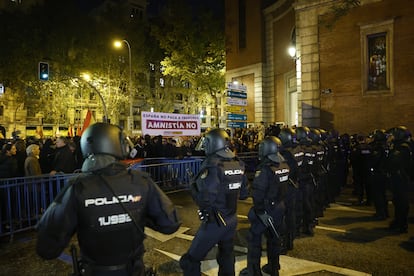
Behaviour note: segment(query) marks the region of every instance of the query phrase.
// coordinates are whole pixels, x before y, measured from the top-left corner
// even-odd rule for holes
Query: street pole
[[[133,113],[133,102],[132,83],[132,61],[131,48],[130,44],[126,39],[122,40],[127,45],[129,54],[129,83],[128,88],[129,92],[130,108],[129,114],[128,127],[130,134],[132,134],[133,126],[134,122]]]
[[[24,103],[20,103],[16,108],[14,114],[14,130],[13,132],[15,133],[17,129],[17,123],[16,121],[17,117],[17,113],[18,109],[22,107],[23,109]]]
[[[104,123],[108,123],[108,114],[106,104],[104,99],[102,95],[98,89],[89,81],[89,77],[90,78],[88,74],[83,74],[83,76],[82,77],[74,76],[70,76],[71,79],[74,79],[79,80],[85,83],[91,88],[94,90],[94,91],[99,97],[102,103],[103,113],[104,113],[103,117],[103,121]]]

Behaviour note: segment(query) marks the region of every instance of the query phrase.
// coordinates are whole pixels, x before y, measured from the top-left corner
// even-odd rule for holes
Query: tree
[[[124,73],[125,64],[119,62],[119,54],[111,48],[115,33],[123,34],[125,29],[139,30],[138,26],[121,15],[127,8],[126,4],[122,7],[118,6],[109,13],[103,7],[102,11],[95,11],[98,15],[86,13],[77,6],[75,1],[70,0],[56,1],[45,0],[44,5],[36,5],[24,10],[1,10],[0,22],[5,28],[0,29],[0,36],[9,38],[7,42],[1,44],[0,74],[3,78],[0,82],[13,89],[15,100],[19,102],[30,102],[30,108],[44,113],[46,121],[53,123],[61,123],[69,106],[75,106],[72,95],[81,88],[73,82],[74,77],[79,77],[82,72],[91,72],[97,78],[96,82],[103,93],[104,98],[110,103],[111,114],[118,114],[126,111],[128,96],[122,89],[123,84],[127,78]],[[37,77],[37,65],[39,61],[47,61],[50,66],[50,76],[49,81],[40,81]],[[119,17],[118,21],[110,21],[114,17]]]
[[[162,14],[155,13],[155,17],[129,17],[130,7],[128,1],[104,1],[102,5],[92,10],[84,10],[78,4],[83,1],[65,0],[45,0],[44,2],[24,9],[0,10],[0,36],[7,38],[7,43],[0,44],[0,82],[12,88],[16,101],[26,103],[25,106],[31,109],[30,114],[43,113],[47,121],[55,124],[64,122],[67,109],[75,107],[79,102],[72,95],[93,93],[81,83],[72,81],[85,71],[93,76],[93,84],[101,93],[107,103],[108,115],[118,118],[129,115],[129,75],[128,52],[126,47],[121,51],[113,50],[112,43],[115,38],[127,40],[131,44],[132,62],[132,92],[141,99],[137,105],[142,110],[148,110],[152,107],[156,107],[163,112],[172,112],[178,96],[190,103],[184,107],[186,112],[196,112],[203,106],[214,104],[214,96],[224,89],[224,47],[223,18],[205,8],[204,4],[219,3],[223,5],[221,0],[207,1],[195,1],[190,8],[183,1],[189,0],[170,0]],[[39,61],[49,62],[50,68],[50,78],[47,82],[38,80],[37,67]],[[166,82],[162,88],[158,80],[162,77]],[[154,64],[155,72],[149,70],[149,64]],[[100,108],[98,103],[94,108]]]
[[[194,2],[193,5],[189,5],[183,0],[171,0],[166,7],[164,14],[160,17],[160,21],[153,25],[152,32],[159,42],[161,48],[164,50],[165,56],[161,63],[164,68],[163,74],[171,77],[176,80],[181,88],[186,84],[189,89],[180,89],[188,100],[191,106],[196,104],[198,108],[204,105],[215,104],[214,99],[216,94],[224,90],[225,81],[224,77],[225,61],[225,46],[223,22],[224,21],[221,13],[215,13],[202,4],[208,4],[204,1]],[[210,4],[216,1],[206,1]]]

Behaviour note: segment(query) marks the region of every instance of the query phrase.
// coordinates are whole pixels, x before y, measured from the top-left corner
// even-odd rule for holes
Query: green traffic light
[[[49,79],[49,64],[46,62],[39,62],[39,69],[38,67],[39,75],[39,79],[45,81]]]

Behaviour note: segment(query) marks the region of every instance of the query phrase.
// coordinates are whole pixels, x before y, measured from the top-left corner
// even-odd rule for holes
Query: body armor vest
[[[195,200],[201,209],[214,209],[220,212],[224,217],[236,214],[237,205],[240,189],[242,188],[245,177],[244,174],[244,165],[239,160],[229,159],[211,158],[211,157],[205,160],[196,179],[196,189],[195,193],[193,192]]]
[[[274,182],[273,180],[274,185],[269,186],[268,198],[273,199],[277,202],[280,202],[285,196],[289,179],[289,174],[290,170],[288,165],[284,161],[277,166],[270,166],[270,168],[273,173],[274,177]]]
[[[78,202],[78,237],[83,256],[91,259],[98,263],[109,264],[114,263],[118,264],[123,261],[127,260],[130,253],[135,251],[136,249],[144,239],[143,233],[138,231],[130,215],[132,213],[136,222],[144,223],[143,214],[146,204],[147,198],[146,196],[147,192],[143,189],[147,185],[131,185],[131,177],[125,169],[125,174],[111,178],[111,176],[104,176],[107,181],[115,192],[116,197],[97,175],[89,175],[82,179],[78,179],[81,183],[75,183]],[[122,239],[117,238],[115,243],[111,237],[111,233],[115,233],[119,237],[126,237]],[[129,213],[122,208],[120,201],[128,209]],[[101,247],[98,244],[107,245]],[[144,228],[143,223],[140,227]]]

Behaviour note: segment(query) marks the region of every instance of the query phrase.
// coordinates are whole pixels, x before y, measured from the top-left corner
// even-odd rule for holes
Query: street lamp
[[[18,105],[15,110],[14,115],[14,127],[13,136],[18,134],[15,133],[17,133],[16,130],[16,121],[17,113],[18,109],[22,108],[23,110],[24,104],[25,103],[22,103]]]
[[[133,105],[132,86],[132,76],[131,49],[130,43],[126,40],[125,39],[123,40],[118,40],[114,41],[114,44],[115,48],[121,48],[122,46],[122,42],[123,42],[127,45],[129,54],[129,86],[128,84],[129,91],[130,111],[128,123],[128,128],[131,134],[132,134],[133,124],[134,120],[133,119]]]
[[[295,46],[290,46],[288,49],[288,53],[291,58],[295,60],[299,59],[299,57],[297,57],[297,53],[296,48]]]
[[[106,104],[104,99],[102,95],[99,91],[90,81],[90,75],[86,73],[81,74],[81,78],[75,77],[75,79],[80,79],[84,81],[92,88],[99,97],[102,103],[104,116],[103,117],[103,122],[106,123],[108,122],[108,116]]]

